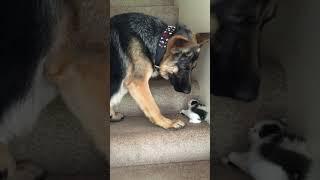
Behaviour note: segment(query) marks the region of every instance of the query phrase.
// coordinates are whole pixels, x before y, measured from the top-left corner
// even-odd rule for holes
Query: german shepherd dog
[[[209,33],[195,34],[183,25],[169,26],[158,18],[138,13],[127,13],[114,16],[111,19],[110,25],[111,31],[110,58],[111,64],[110,68],[111,74],[111,84],[110,115],[111,121],[119,121],[124,117],[121,113],[113,111],[113,107],[120,102],[123,96],[128,92],[152,123],[166,129],[172,128],[177,129],[184,127],[185,123],[179,120],[173,121],[163,116],[150,91],[149,84],[149,80],[153,77],[160,76],[170,82],[176,91],[184,93],[190,93],[191,89],[191,74],[192,70],[196,65],[201,46],[209,40]]]
[[[274,17],[277,9],[276,0],[216,0],[211,2],[211,11],[212,21],[217,20],[219,25],[216,32],[212,32],[213,36],[212,37],[211,46],[213,54],[211,57],[213,61],[211,69],[211,76],[213,76],[213,82],[211,88],[211,93],[218,96],[225,96],[244,101],[251,101],[256,99],[258,95],[260,82],[260,43],[261,35],[264,25]],[[212,30],[216,28],[212,26]]]
[[[8,150],[7,144],[13,137],[17,136],[30,129],[35,122],[41,110],[57,95],[60,88],[60,93],[64,92],[62,88],[53,84],[49,81],[53,70],[59,71],[64,63],[62,61],[69,58],[66,56],[67,49],[70,33],[74,29],[73,24],[76,18],[74,12],[77,6],[70,0],[15,0],[2,2],[0,9],[0,17],[1,25],[0,34],[1,38],[0,53],[1,64],[0,77],[1,86],[0,97],[0,179],[21,179],[25,180],[30,179],[38,179],[43,175],[42,171],[35,171],[35,166],[29,166],[17,165]],[[85,126],[88,125],[90,132],[94,132],[98,135],[94,138],[101,151],[105,153],[105,130],[103,121],[106,116],[106,102],[103,102],[103,109],[94,107],[99,113],[92,111],[95,116],[83,115],[92,109],[82,105],[78,111],[74,111],[75,107],[72,102],[78,103],[78,101],[72,101],[72,98],[79,99],[87,95],[87,100],[90,95],[81,92],[89,92],[88,88],[81,91],[73,91],[74,96],[69,96],[65,100],[73,113],[82,119],[89,119],[93,117],[100,120],[100,124],[90,125],[85,122]],[[100,79],[95,77],[95,74],[76,77],[83,80],[78,82],[83,86],[93,86],[89,83],[98,81],[98,84],[105,84],[106,78]],[[107,73],[106,69],[105,56],[102,56],[104,63],[96,63],[96,66],[105,67],[99,75]],[[96,91],[104,91],[99,98],[105,98],[106,88],[101,88]],[[31,178],[29,172],[24,173],[25,170],[30,170],[37,173]],[[85,66],[89,70],[93,68],[83,63],[79,69]],[[82,82],[90,78],[94,79],[86,84]],[[92,130],[99,126],[103,128],[98,132],[94,130]],[[95,69],[91,71],[99,73]],[[76,56],[69,56],[70,59]],[[93,101],[98,98],[92,98]]]

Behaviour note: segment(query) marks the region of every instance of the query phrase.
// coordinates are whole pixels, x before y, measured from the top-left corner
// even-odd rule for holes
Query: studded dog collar
[[[163,57],[166,51],[168,42],[171,37],[173,36],[176,31],[176,27],[174,26],[167,26],[167,27],[163,32],[158,42],[157,47],[155,59],[154,66],[157,69],[159,69],[160,64],[161,60]]]

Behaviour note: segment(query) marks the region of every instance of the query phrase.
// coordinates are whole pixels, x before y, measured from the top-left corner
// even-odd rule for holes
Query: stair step
[[[192,92],[189,94],[180,93],[175,91],[172,85],[168,81],[164,80],[151,80],[150,83],[150,89],[152,93],[155,100],[159,106],[162,113],[167,114],[174,114],[178,113],[181,109],[186,108],[187,101],[191,99],[191,98],[196,97],[199,95],[199,87],[197,82],[193,80],[192,87]],[[120,104],[115,107],[115,111],[123,113],[126,116],[143,116],[143,113],[137,105],[133,98],[128,94],[121,100]]]
[[[112,7],[117,6],[169,6],[174,5],[174,0],[111,0],[110,2],[110,6]]]
[[[174,163],[162,164],[158,164],[138,166],[121,167],[115,168],[111,168],[110,178],[113,180],[171,180],[206,180],[210,179],[210,161],[196,161],[192,162]]]
[[[166,130],[154,125],[145,118],[143,117],[129,117],[118,123],[111,123],[110,128],[110,163],[111,167],[116,167],[137,165],[165,163],[190,161],[209,160],[210,152],[210,134],[209,125],[205,122],[198,124],[187,124],[185,128],[178,130]],[[173,118],[175,116],[167,116]]]
[[[137,7],[123,6],[119,6],[117,7],[111,7],[110,10],[110,15],[112,16],[123,13],[133,12],[137,12],[142,13],[153,16],[158,17],[162,20],[170,25],[175,25],[178,21],[178,14],[179,16],[178,8],[175,6],[162,6],[142,7]]]

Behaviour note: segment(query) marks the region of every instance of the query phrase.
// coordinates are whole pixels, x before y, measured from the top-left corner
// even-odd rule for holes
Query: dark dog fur
[[[247,101],[252,101],[258,96],[260,81],[260,59],[259,54],[260,38],[262,30],[265,24],[274,17],[276,9],[276,4],[274,0],[219,0],[211,3],[211,14],[214,14],[219,24],[217,31],[213,34],[213,40],[211,45],[213,54],[212,57],[213,61],[211,71],[214,83],[212,84],[211,91],[214,95],[231,97],[237,99]]]
[[[31,87],[31,82],[35,74],[37,66],[46,54],[49,48],[52,43],[54,26],[57,24],[57,20],[58,14],[53,14],[56,7],[49,5],[49,1],[35,0],[27,1],[19,0],[17,1],[6,1],[1,5],[0,18],[2,23],[2,27],[0,30],[1,42],[0,51],[0,55],[2,62],[0,74],[0,79],[2,86],[0,95],[1,99],[0,106],[0,116],[18,101],[24,98]],[[40,7],[44,8],[44,10],[38,8]],[[60,6],[57,3],[56,6]]]
[[[154,64],[158,41],[163,31],[167,28],[166,24],[157,18],[138,13],[129,13],[115,16],[111,18],[111,98],[110,105],[111,111],[110,115],[113,120],[119,120],[124,117],[119,113],[114,112],[112,108],[115,104],[119,103],[123,95],[128,91],[144,112],[151,122],[164,128],[179,128],[184,126],[184,122],[180,121],[174,122],[162,116],[159,109],[154,100],[150,92],[148,82],[150,78],[159,75],[169,81],[177,92],[190,93],[191,89],[191,73],[196,64],[200,49],[201,44],[207,40],[204,35],[194,34],[184,26],[180,25],[176,26],[176,33],[169,40],[166,50],[159,67],[159,71],[155,71]],[[207,38],[210,37],[206,33]]]

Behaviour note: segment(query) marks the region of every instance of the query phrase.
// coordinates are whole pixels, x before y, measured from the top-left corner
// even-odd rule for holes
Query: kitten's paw
[[[186,110],[184,110],[182,109],[179,113],[186,116]]]
[[[201,120],[195,119],[190,119],[189,122],[192,123],[196,124],[201,123]]]

